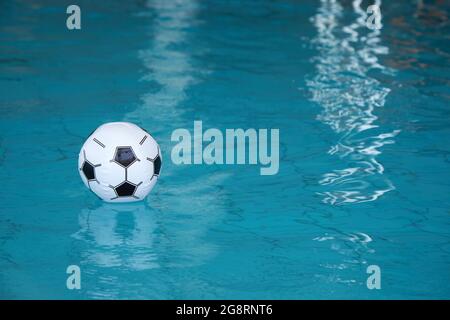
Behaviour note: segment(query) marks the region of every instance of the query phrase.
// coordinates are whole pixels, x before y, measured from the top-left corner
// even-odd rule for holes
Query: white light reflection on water
[[[357,16],[356,20],[348,25],[342,25],[344,10],[339,2],[330,0],[322,0],[318,12],[312,19],[318,35],[313,41],[319,53],[314,59],[317,73],[306,82],[312,95],[312,100],[322,106],[322,111],[316,118],[329,126],[337,134],[337,142],[327,151],[330,155],[339,157],[345,167],[335,169],[323,175],[319,183],[325,190],[317,193],[323,196],[323,202],[333,205],[374,201],[386,193],[395,189],[394,185],[384,174],[384,167],[377,159],[384,145],[394,143],[394,138],[401,130],[378,133],[382,129],[377,123],[376,108],[383,107],[390,89],[369,75],[369,71],[377,70],[386,73],[393,72],[379,63],[378,56],[388,53],[388,48],[380,43],[380,34],[382,30],[369,30],[366,26],[367,15],[361,6],[361,0],[352,1],[354,12]],[[381,6],[381,0],[374,3]]]

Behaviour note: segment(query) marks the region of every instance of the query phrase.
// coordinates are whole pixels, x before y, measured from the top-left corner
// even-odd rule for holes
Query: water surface
[[[365,25],[367,3],[358,1],[314,1],[249,2],[187,1],[77,2],[82,11],[82,31],[67,31],[65,8],[57,1],[10,1],[3,3],[0,19],[0,177],[3,184],[0,196],[0,298],[125,299],[249,299],[450,298],[450,244],[449,221],[450,195],[449,38],[449,5],[441,1],[381,3],[383,29],[370,31]],[[76,169],[78,152],[86,136],[96,127],[107,121],[132,121],[148,129],[161,145],[163,156],[162,177],[145,202],[125,205],[104,204],[83,186]],[[260,176],[258,166],[176,166],[170,162],[171,132],[177,128],[193,129],[193,120],[202,120],[204,128],[280,128],[280,172],[272,176]],[[66,267],[72,264],[81,266],[82,290],[66,289]],[[377,264],[382,270],[382,290],[368,290],[366,267]]]

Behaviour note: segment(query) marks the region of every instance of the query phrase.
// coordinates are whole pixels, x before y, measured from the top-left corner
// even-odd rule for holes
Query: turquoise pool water
[[[58,1],[3,1],[0,12],[0,173],[2,184],[0,196],[0,298],[7,299],[144,299],[349,299],[450,298],[450,177],[449,4],[442,1],[382,2],[382,30],[369,30],[364,23],[368,1],[310,1],[246,2],[181,0],[172,2],[164,1],[103,2],[77,1],[82,11],[82,30],[70,31],[66,28],[66,8]],[[162,147],[163,172],[154,190],[144,202],[121,205],[103,203],[84,187],[77,171],[77,155],[87,135],[100,124],[111,121],[132,121],[148,129]],[[171,132],[178,128],[192,129],[194,120],[202,120],[204,128],[280,128],[280,169],[278,175],[260,176],[257,166],[175,165],[171,162]],[[66,267],[77,264],[81,270],[81,290],[66,289]],[[381,290],[369,290],[366,285],[368,265],[381,267]]]

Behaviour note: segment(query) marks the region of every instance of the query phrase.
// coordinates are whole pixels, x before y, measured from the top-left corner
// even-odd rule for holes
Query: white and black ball
[[[89,136],[82,147],[79,155],[78,166],[81,178],[86,186],[99,197],[108,202],[129,202],[143,200],[149,193],[157,182],[161,168],[161,152],[158,144],[148,132],[134,124],[126,122],[113,122],[101,125]]]

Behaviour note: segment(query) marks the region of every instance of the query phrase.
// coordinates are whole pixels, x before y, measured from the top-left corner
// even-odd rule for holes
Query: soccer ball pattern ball
[[[80,151],[78,165],[81,178],[86,186],[99,197],[108,202],[125,202],[138,201],[145,198],[157,182],[161,168],[161,155],[159,146],[152,136],[146,131],[138,126],[127,122],[115,122],[102,125],[95,130],[87,139]]]

